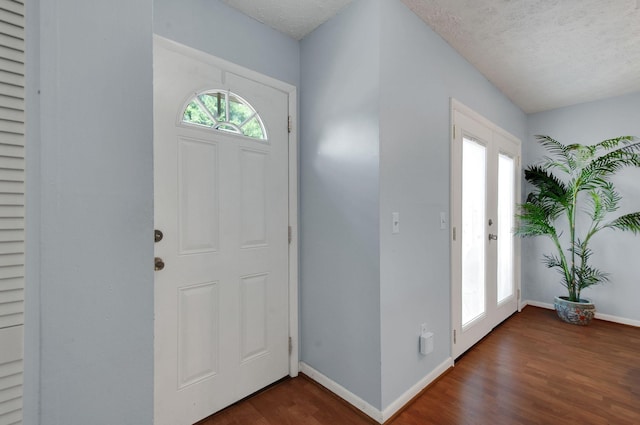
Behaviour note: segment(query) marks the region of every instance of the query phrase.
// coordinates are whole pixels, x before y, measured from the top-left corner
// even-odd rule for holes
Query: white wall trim
[[[640,320],[631,319],[602,313],[596,312],[595,317],[597,319],[617,323],[636,327],[640,327]],[[547,303],[531,300],[526,300],[521,303],[521,309],[528,305],[553,310],[555,310],[553,304]]]
[[[555,310],[553,304],[547,303],[531,300],[525,300],[520,302],[520,308],[522,309],[528,305],[530,305],[536,307],[548,309],[553,310]]]
[[[291,377],[297,377],[299,369],[299,291],[298,225],[298,152],[297,89],[293,86],[289,86],[288,99],[289,97],[289,115],[291,118],[291,129],[289,135],[289,225],[291,228],[291,241],[289,245],[289,335],[291,339],[291,345],[292,349],[289,358],[289,373]]]
[[[438,378],[452,367],[454,366],[454,362],[453,358],[449,357],[426,376],[409,389],[397,399],[391,403],[382,412],[382,416],[383,422],[388,420],[405,406],[417,395]]]
[[[345,388],[331,379],[316,370],[304,362],[300,362],[300,371],[319,384],[344,400],[359,410],[379,423],[384,423],[382,412]]]
[[[466,105],[456,99],[452,97],[450,100],[450,105],[451,111],[456,110],[481,123],[488,128],[493,131],[499,134],[513,142],[520,145],[521,143],[520,139],[494,123],[490,120]]]
[[[640,320],[629,319],[607,314],[600,313],[596,312],[595,317],[597,319],[613,322],[621,324],[628,325],[636,327],[640,327]]]
[[[416,396],[430,384],[451,368],[454,364],[453,358],[449,357],[426,376],[409,389],[397,399],[390,404],[382,411],[373,406],[331,379],[316,370],[304,362],[300,362],[300,371],[313,380],[350,404],[374,420],[381,424],[388,420],[405,406]]]

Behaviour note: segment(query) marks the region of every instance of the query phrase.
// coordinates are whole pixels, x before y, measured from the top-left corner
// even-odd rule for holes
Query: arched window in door
[[[248,102],[241,97],[229,91],[223,90],[208,90],[197,94],[187,105],[183,113],[182,122],[186,124],[199,126],[260,140],[267,140],[267,134],[259,114]]]

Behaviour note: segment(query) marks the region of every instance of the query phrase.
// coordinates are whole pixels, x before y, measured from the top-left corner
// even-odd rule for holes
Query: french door
[[[520,141],[458,102],[452,101],[453,128],[452,151],[452,291],[453,358],[458,357],[518,309],[519,294],[519,244],[514,235],[516,205],[520,196],[519,176],[520,172]]]

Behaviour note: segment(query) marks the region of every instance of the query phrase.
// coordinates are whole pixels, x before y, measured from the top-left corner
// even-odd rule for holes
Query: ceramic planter
[[[555,309],[559,318],[568,323],[579,325],[588,325],[594,317],[596,309],[594,304],[590,300],[584,299],[580,299],[580,302],[573,302],[568,300],[568,297],[563,296],[554,298],[554,305]]]

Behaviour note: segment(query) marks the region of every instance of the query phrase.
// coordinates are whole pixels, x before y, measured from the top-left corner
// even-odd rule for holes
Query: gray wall
[[[544,152],[534,140],[536,134],[548,135],[564,143],[576,143],[593,144],[605,139],[625,135],[640,136],[640,121],[637,116],[640,109],[640,93],[623,96],[529,115],[527,142],[523,151],[524,165],[537,162]],[[640,321],[640,313],[636,301],[640,296],[640,286],[637,279],[640,274],[640,236],[616,231],[603,231],[594,237],[592,247],[594,251],[593,264],[610,273],[611,282],[601,286],[592,287],[583,291],[582,296],[593,299],[599,312],[624,318]],[[565,289],[559,284],[557,272],[545,268],[540,262],[543,253],[549,253],[549,244],[542,238],[524,240],[522,247],[522,268],[524,295],[523,299],[552,303],[555,295],[564,295]],[[622,214],[640,210],[640,169],[625,169],[615,177],[614,182],[623,199],[619,213]],[[527,196],[525,186],[522,196]]]
[[[301,359],[381,410],[449,357],[450,308],[448,231],[439,230],[439,212],[449,212],[449,97],[456,98],[524,140],[525,164],[539,156],[531,135],[544,132],[562,140],[592,142],[620,134],[640,134],[635,112],[640,106],[639,94],[532,115],[527,118],[473,68],[398,1],[359,0],[299,43],[214,0],[113,2],[59,0],[29,1],[27,200],[28,239],[25,402],[26,424],[60,425],[91,424],[145,425],[153,422],[153,376],[152,167],[152,12],[155,33],[301,87]],[[613,272],[614,284],[588,292],[602,312],[640,321],[631,301],[640,295],[637,279],[638,236],[611,233],[593,246],[604,254],[601,265]],[[555,276],[539,265],[542,244],[526,240],[523,246],[524,298],[547,302],[558,292]],[[638,170],[627,170],[616,181],[625,199],[623,210],[639,210]],[[436,335],[436,351],[425,359],[417,354],[418,326],[424,321]],[[390,235],[391,211],[401,213],[401,234]]]
[[[380,408],[380,341],[379,214],[378,152],[379,56],[380,0],[361,0],[355,2],[337,16],[303,39],[301,62],[302,77],[301,94],[302,126],[300,171],[301,175],[301,360],[357,395],[375,407]]]
[[[28,164],[28,296],[36,294],[33,299],[27,298],[27,368],[35,368],[27,372],[25,402],[27,424],[37,424],[39,392],[40,424],[45,425],[145,425],[153,422],[153,319],[152,102],[152,0],[105,2],[101,1],[47,0],[40,3],[40,22],[29,21],[30,59],[39,52],[39,60],[28,63],[31,87],[29,91]],[[34,377],[38,363],[37,355],[40,363],[40,383]]]
[[[62,0],[42,2],[28,1],[28,33],[27,222],[27,281],[25,345],[25,424],[120,424],[144,425],[153,423],[153,250],[152,97],[153,0],[114,3]],[[160,1],[155,2],[156,24],[160,34],[295,85],[299,85],[299,43],[247,17],[217,1]],[[210,40],[229,40],[232,33],[234,42],[217,43]]]
[[[262,24],[230,7],[218,0],[154,0],[154,33],[221,58],[296,86],[299,86],[300,76],[300,47],[299,42]]]
[[[450,356],[451,311],[450,284],[450,253],[449,230],[440,230],[440,211],[449,216],[450,202],[450,96],[455,98],[523,140],[526,132],[526,115],[500,92],[400,1],[384,1],[382,12],[381,57],[380,194],[381,296],[382,350],[382,406],[386,407]],[[435,351],[426,357],[419,354],[417,346],[420,324],[426,322],[435,336]],[[390,234],[393,211],[400,212],[400,234]]]

